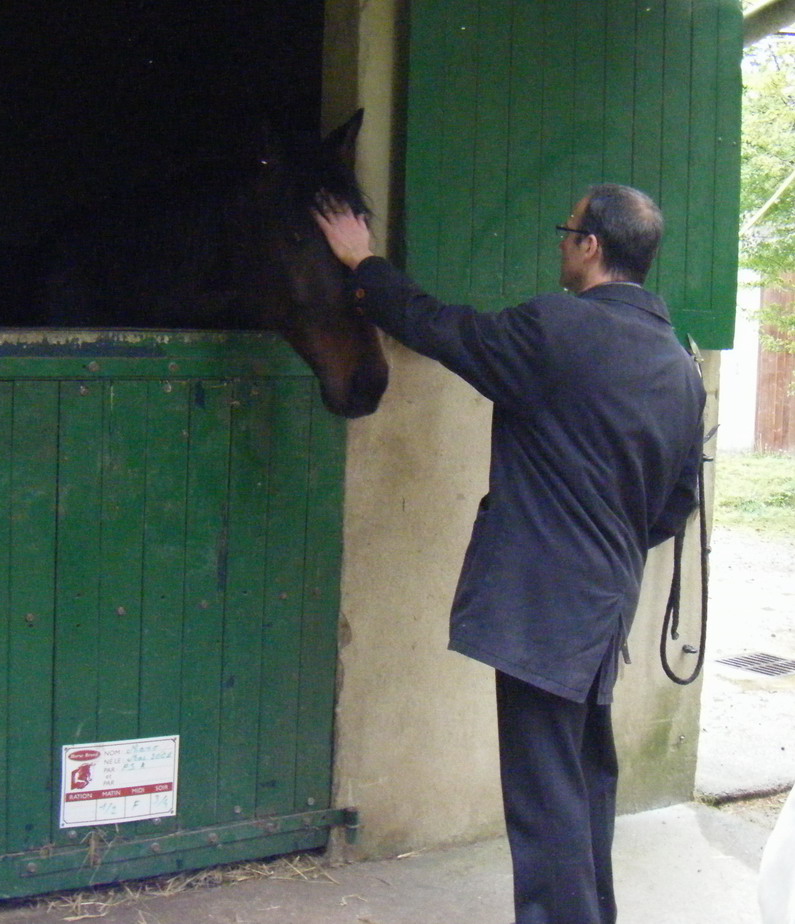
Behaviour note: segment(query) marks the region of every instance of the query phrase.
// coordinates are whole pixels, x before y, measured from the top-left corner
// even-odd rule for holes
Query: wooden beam
[[[744,47],[747,47],[764,38],[795,22],[795,0],[765,0],[744,15]]]

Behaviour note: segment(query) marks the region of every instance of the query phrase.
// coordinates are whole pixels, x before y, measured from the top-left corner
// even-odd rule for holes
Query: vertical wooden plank
[[[189,387],[185,380],[149,381],[146,447],[145,506],[139,719],[139,736],[144,737],[176,734],[180,723],[186,501],[189,422],[188,409]],[[177,822],[171,819],[156,826],[151,822],[143,822],[135,827],[143,834],[173,830]]]
[[[226,560],[226,604],[223,643],[222,718],[220,746],[218,817],[221,822],[254,817],[256,792],[258,711],[261,676],[261,634],[264,590],[264,556],[268,485],[266,476],[271,446],[271,433],[265,422],[268,399],[260,387],[240,382],[232,406],[228,535],[228,552]]]
[[[771,351],[765,341],[768,337],[779,340],[787,338],[787,334],[769,325],[764,325],[760,332],[762,336],[758,351],[758,365],[756,389],[756,406],[754,448],[758,451],[792,452],[795,448],[795,395],[791,385],[795,379],[795,354]],[[764,288],[762,292],[762,306],[763,310],[775,305],[782,311],[795,309],[795,294],[792,290]]]
[[[542,171],[538,179],[541,190],[538,218],[539,229],[538,252],[538,285],[540,290],[545,291],[558,288],[560,263],[557,250],[557,239],[554,226],[565,221],[573,204],[574,194],[572,187],[572,163],[575,141],[574,83],[571,58],[573,15],[578,0],[544,0],[543,49],[541,53],[543,64]]]
[[[511,47],[511,71],[508,85],[510,132],[507,172],[507,192],[508,196],[505,269],[507,280],[505,287],[506,298],[511,302],[523,300],[537,291],[538,281],[540,182],[543,152],[541,140],[543,104],[543,69],[539,61],[539,36],[543,34],[543,7],[541,3],[514,0],[513,7]]]
[[[406,184],[405,216],[407,239],[406,265],[408,272],[430,291],[438,292],[439,232],[444,219],[440,209],[439,191],[446,181],[442,169],[443,151],[438,134],[443,112],[443,88],[446,63],[444,51],[445,20],[444,3],[411,3],[411,41],[409,67],[409,99],[407,119]]]
[[[634,124],[632,158],[632,185],[646,193],[659,203],[661,186],[661,159],[663,112],[663,77],[665,0],[648,0],[637,7],[636,20],[636,39],[637,57],[635,69]],[[650,289],[657,289],[659,264],[656,260],[646,282]]]
[[[101,520],[99,661],[98,665],[99,697],[97,737],[100,741],[122,740],[138,737],[138,713],[140,686],[143,552],[148,386],[145,381],[116,380],[108,383],[102,439],[103,463],[103,482]]]
[[[440,143],[444,181],[438,190],[440,223],[439,232],[439,264],[437,272],[438,296],[449,301],[466,301],[471,285],[473,225],[473,199],[476,167],[475,158],[476,125],[473,108],[477,97],[478,75],[477,47],[478,0],[450,0],[445,4],[446,14],[444,51],[446,67],[444,85],[440,88],[443,98]]]
[[[509,97],[506,91],[510,78],[512,53],[511,18],[512,0],[481,0],[478,11],[476,60],[478,73],[478,90],[473,111],[476,125],[474,186],[472,199],[473,225],[471,292],[473,300],[492,308],[498,305],[504,297],[507,187],[508,138],[509,134]]]
[[[263,814],[290,811],[306,806],[295,801],[296,769],[305,759],[297,750],[298,709],[300,686],[304,681],[301,673],[302,615],[304,604],[304,572],[307,549],[306,521],[309,503],[308,494],[310,420],[313,387],[309,379],[274,380],[271,425],[279,437],[274,443],[269,469],[268,485],[266,575],[262,642],[263,658],[258,751],[257,812]]]
[[[711,348],[728,348],[733,345],[737,282],[739,225],[740,158],[742,78],[741,73],[742,49],[742,11],[738,0],[718,0],[717,65],[717,81],[718,89],[716,123],[715,173],[716,177],[713,224],[715,241],[712,295],[713,319],[709,331]],[[699,327],[693,332],[697,341],[703,342],[707,331]]]
[[[187,828],[213,824],[216,819],[221,732],[221,705],[224,597],[226,584],[231,393],[231,383],[221,381],[200,382],[192,385],[190,413],[190,435],[185,565],[185,617],[183,637],[181,740],[180,758],[181,770],[179,813],[181,825]],[[264,420],[261,425],[270,426],[269,420]]]
[[[795,366],[792,355],[779,352],[766,352],[771,375],[770,387],[771,413],[773,428],[767,448],[780,453],[791,451],[793,442],[791,425],[792,421],[790,411],[795,402],[791,393],[791,388]]]
[[[685,305],[685,278],[684,269],[687,251],[687,213],[689,165],[688,151],[690,145],[691,25],[689,0],[667,0],[665,12],[665,36],[663,66],[663,93],[660,204],[666,223],[664,240],[658,260],[657,288],[673,312]]]
[[[610,102],[605,95],[606,58],[608,43],[606,16],[608,0],[591,0],[587,3],[574,3],[575,35],[574,53],[571,64],[574,87],[574,109],[577,121],[576,134],[577,141],[573,153],[573,198],[584,194],[588,186],[601,182],[604,178],[605,132],[604,110]]]
[[[66,380],[59,385],[59,441],[54,650],[52,655],[54,667],[53,742],[56,757],[55,776],[59,777],[59,754],[61,746],[97,740],[99,633],[99,591],[102,472],[102,452],[103,386],[101,382],[78,382]],[[54,786],[51,796],[53,818],[58,818],[60,787]],[[66,841],[67,833],[60,833],[54,839],[56,843]]]
[[[636,7],[636,40],[637,58],[635,63],[634,82],[632,165],[632,184],[658,201],[660,194],[660,176],[663,112],[663,63],[665,47],[665,0],[646,0]]]
[[[173,381],[149,383],[146,446],[142,635],[141,655],[142,659],[140,701],[139,734],[145,736],[174,734],[179,724],[184,558],[188,424],[188,384],[184,381]]]
[[[330,797],[335,675],[337,654],[337,632],[339,613],[339,579],[341,556],[342,475],[344,470],[344,421],[324,412],[315,388],[312,413],[307,530],[307,554],[305,568],[298,741],[299,760],[296,776],[296,806],[327,807]]]
[[[707,313],[710,309],[713,275],[714,239],[713,216],[716,179],[714,171],[717,95],[716,74],[718,50],[715,39],[717,32],[716,3],[693,4],[692,20],[693,24],[691,54],[691,65],[694,76],[691,87],[689,169],[685,276],[687,304]]]
[[[760,342],[758,350],[757,383],[755,414],[754,445],[755,451],[760,452],[770,451],[774,441],[775,397],[775,376],[770,367],[770,355]]]
[[[99,633],[98,618],[100,554],[100,499],[102,491],[101,442],[103,410],[103,388],[101,383],[60,382],[59,409],[59,445],[54,664],[54,744],[58,749],[63,745],[97,740],[97,726]]]
[[[8,851],[7,825],[13,802],[9,797],[8,782],[9,686],[10,594],[11,507],[12,485],[12,454],[8,449],[0,455],[0,856]],[[2,381],[0,385],[0,441],[4,447],[10,447],[12,443],[13,399],[13,386],[12,382]]]
[[[8,789],[13,796],[8,821],[8,850],[17,851],[41,846],[51,841],[51,795],[54,782],[52,712],[55,555],[55,524],[58,440],[58,385],[50,381],[24,381],[15,384],[13,421],[10,448],[12,460],[12,500],[10,550],[10,607],[8,707],[9,715],[8,760]]]
[[[643,54],[643,49],[636,49],[636,20],[637,0],[611,0],[607,5],[607,34],[605,82],[604,150],[605,177],[608,182],[627,184],[632,183],[632,157],[635,128],[634,119],[634,88],[636,65],[636,54]]]

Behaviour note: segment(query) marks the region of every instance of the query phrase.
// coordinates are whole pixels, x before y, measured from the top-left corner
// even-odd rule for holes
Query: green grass
[[[795,535],[795,456],[781,454],[726,453],[718,455],[715,465],[715,504],[714,523],[719,526],[748,528],[773,533]]]

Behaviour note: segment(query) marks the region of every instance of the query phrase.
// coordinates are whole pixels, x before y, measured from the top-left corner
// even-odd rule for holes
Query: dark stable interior
[[[165,177],[175,184],[205,165],[255,158],[266,125],[282,135],[316,132],[319,124],[322,53],[323,5],[315,0],[156,0],[5,0],[0,15],[0,326],[24,326],[24,302],[34,256],[42,239],[77,209],[88,210]]]

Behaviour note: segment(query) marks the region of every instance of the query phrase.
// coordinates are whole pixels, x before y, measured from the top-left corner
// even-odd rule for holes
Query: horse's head
[[[312,215],[323,193],[350,204],[359,213],[367,211],[354,176],[355,143],[362,120],[361,111],[325,139],[278,139],[270,130],[257,144],[255,158],[246,133],[242,153],[236,146],[229,156],[191,161],[153,172],[145,181],[120,188],[53,223],[52,233],[44,235],[29,268],[19,259],[16,272],[25,276],[22,323],[66,326],[271,329],[280,333],[309,365],[319,380],[324,402],[333,413],[352,418],[375,412],[387,385],[388,371],[377,332],[354,308],[349,271],[334,257]]]
[[[320,195],[325,193],[350,204],[359,214],[367,210],[354,176],[355,144],[363,114],[361,110],[320,144],[295,146],[268,144],[257,183],[256,207],[264,212],[259,232],[267,239],[267,258],[259,271],[267,276],[262,286],[277,286],[274,301],[278,303],[267,324],[280,332],[314,371],[320,383],[322,397],[329,411],[351,419],[374,412],[387,386],[388,370],[376,329],[355,310],[350,285],[350,272],[335,258],[312,216]]]

